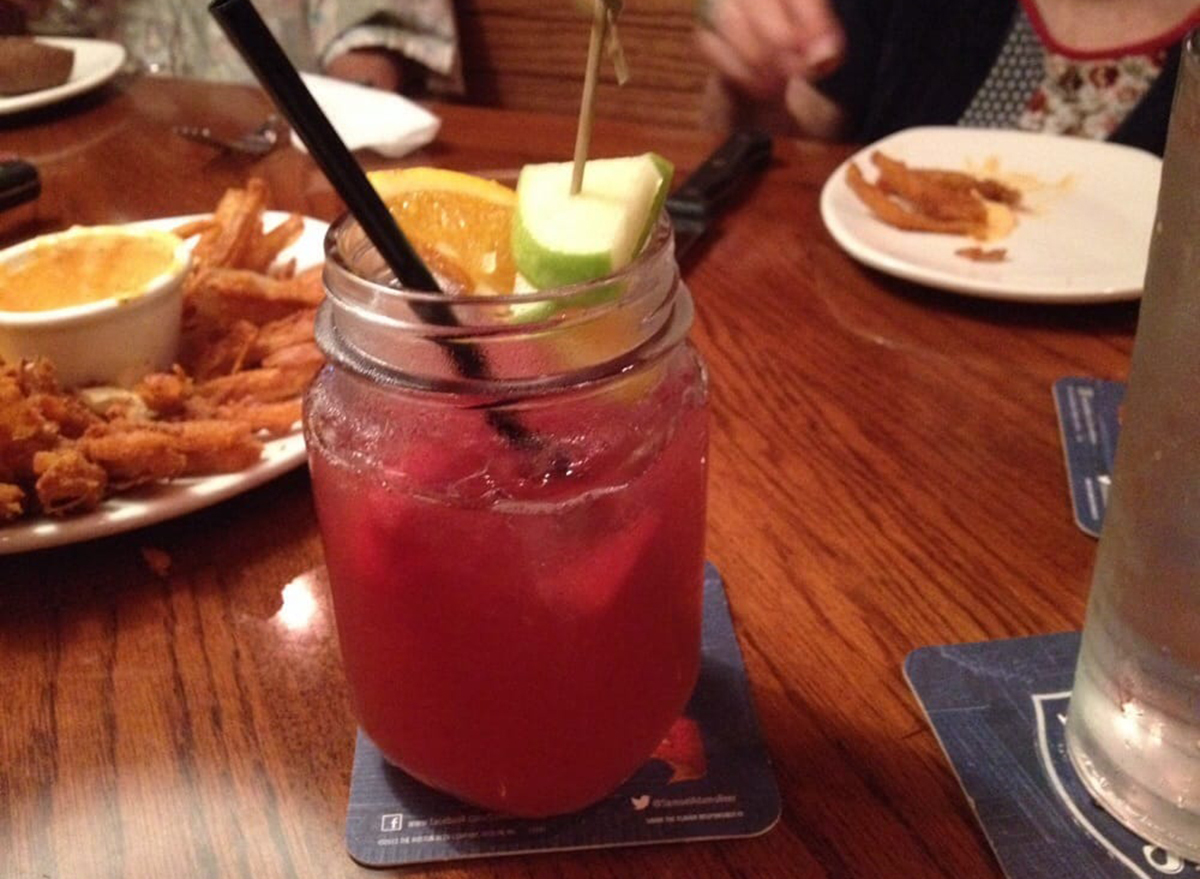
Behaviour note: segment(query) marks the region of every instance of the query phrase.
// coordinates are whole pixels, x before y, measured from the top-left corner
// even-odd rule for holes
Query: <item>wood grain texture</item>
[[[723,572],[765,737],[785,801],[782,822],[760,839],[480,861],[397,874],[448,877],[947,877],[1002,875],[901,674],[901,660],[918,646],[1060,631],[1080,626],[1095,544],[1073,526],[1050,394],[1051,382],[1068,373],[1123,378],[1137,311],[1132,305],[1078,308],[1024,306],[945,296],[860,269],[834,245],[817,216],[818,190],[848,149],[780,140],[774,165],[750,196],[730,213],[688,279],[698,305],[693,337],[710,366],[713,416],[708,554]],[[0,876],[124,879],[367,877],[341,846],[354,735],[307,479],[302,470],[210,509],[158,526],[90,544],[0,559]],[[37,229],[199,212],[252,171],[268,178],[276,205],[331,219],[341,206],[308,159],[287,148],[258,161],[223,157],[169,135],[182,120],[236,129],[259,121],[267,105],[254,89],[141,79],[2,125],[0,145],[40,164],[45,193],[30,215],[0,215],[0,246]],[[574,132],[571,118],[447,106],[438,143],[408,161],[476,171],[569,156]],[[606,120],[595,129],[597,150],[610,153],[657,149],[687,172],[715,145],[715,138],[665,127]],[[140,554],[147,546],[167,552],[173,561],[165,577],[152,573]]]
[[[461,0],[457,8],[468,101],[500,108],[576,114],[580,103],[590,18],[578,12],[572,0]],[[643,0],[625,5],[618,28],[631,70],[631,81],[618,88],[611,65],[606,62],[597,98],[598,117],[694,127],[700,123],[700,98],[708,69],[695,50],[693,31],[693,0]]]

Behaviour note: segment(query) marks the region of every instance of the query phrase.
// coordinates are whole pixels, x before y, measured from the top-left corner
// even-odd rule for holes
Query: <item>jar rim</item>
[[[453,388],[505,395],[590,381],[634,369],[640,362],[657,357],[685,337],[692,320],[692,303],[675,262],[672,225],[663,212],[644,250],[627,266],[596,280],[527,294],[447,294],[399,287],[359,224],[346,214],[327,232],[324,280],[327,295],[317,325],[317,342],[331,361],[385,381],[425,388]]]
[[[373,297],[401,298],[414,303],[469,305],[494,305],[500,302],[516,306],[577,301],[589,293],[630,278],[665,256],[674,257],[673,226],[665,211],[661,212],[642,251],[628,264],[600,278],[558,287],[519,293],[469,293],[419,290],[363,277],[353,270],[341,248],[341,236],[359,223],[347,210],[331,223],[325,233],[324,246],[326,256],[325,271],[334,270],[343,283],[369,290]]]

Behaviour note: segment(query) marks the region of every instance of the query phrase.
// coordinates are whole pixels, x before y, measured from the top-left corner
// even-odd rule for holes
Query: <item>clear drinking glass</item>
[[[687,336],[693,305],[675,264],[669,224],[663,220],[644,253],[630,267],[601,281],[532,295],[453,297],[454,327],[429,322],[428,306],[444,299],[387,285],[380,261],[354,221],[334,225],[326,241],[326,303],[318,323],[318,339],[330,360],[305,399],[305,431],[343,661],[359,723],[391,762],[432,786],[497,811],[533,816],[572,811],[603,797],[644,763],[683,708],[698,677],[707,459],[707,387],[704,369]],[[465,376],[467,362],[486,363],[487,376]]]
[[[1113,486],[1099,547],[1067,723],[1067,750],[1086,787],[1102,806],[1141,837],[1179,855],[1200,861],[1200,30],[1185,41],[1163,169],[1157,213],[1116,458]]]

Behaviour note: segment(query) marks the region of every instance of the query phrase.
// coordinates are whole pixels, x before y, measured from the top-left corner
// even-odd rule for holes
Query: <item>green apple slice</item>
[[[573,167],[571,162],[528,165],[521,171],[517,185],[517,205],[513,225],[512,250],[518,272],[539,290],[585,282],[606,276],[630,263],[650,237],[669,190],[674,165],[655,153],[630,157],[590,160],[585,167],[581,192],[572,196],[570,189]]]

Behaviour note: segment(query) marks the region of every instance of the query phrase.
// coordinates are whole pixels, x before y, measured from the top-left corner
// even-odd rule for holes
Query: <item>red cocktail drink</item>
[[[516,326],[509,338],[493,324],[477,338],[494,373],[485,386],[378,368],[380,358],[406,346],[375,345],[382,336],[350,319],[338,325],[342,345],[355,338],[369,350],[336,361],[312,386],[306,408],[307,440],[343,658],[359,722],[388,759],[426,783],[481,805],[515,814],[542,815],[574,810],[603,797],[642,764],[683,709],[696,680],[699,658],[707,432],[703,367],[685,339],[691,305],[673,269],[668,236],[655,249],[642,258],[672,269],[664,274],[647,265],[622,280],[638,320],[605,306],[568,328],[559,321],[543,333]],[[436,369],[443,358],[414,345],[404,365]],[[519,438],[498,429],[485,413],[503,411],[525,431]],[[478,305],[477,322],[495,310],[495,299]]]

